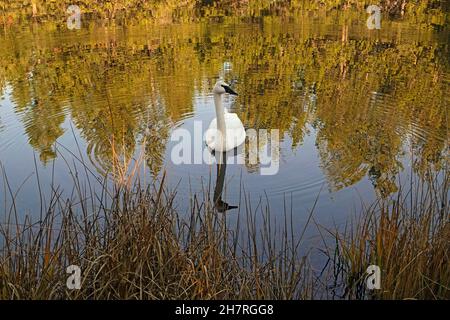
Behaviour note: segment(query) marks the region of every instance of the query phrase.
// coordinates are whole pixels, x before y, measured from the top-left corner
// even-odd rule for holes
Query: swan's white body
[[[226,92],[223,86],[227,87],[228,91],[230,88],[224,83],[219,81],[216,85],[213,91],[214,93],[214,99],[216,114],[216,118],[212,120],[206,134],[206,143],[210,149],[216,152],[227,152],[241,145],[245,141],[246,133],[243,125],[237,114],[226,111],[223,106],[222,103],[221,95]]]

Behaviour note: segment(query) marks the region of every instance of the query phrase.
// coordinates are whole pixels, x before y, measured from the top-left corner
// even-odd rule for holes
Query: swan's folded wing
[[[225,121],[227,130],[233,130],[240,129],[244,129],[243,125],[237,114],[233,113],[226,113],[225,116]]]
[[[246,137],[246,133],[243,125],[237,114],[233,113],[225,114],[226,127],[227,133],[227,142],[228,148],[232,148],[236,147],[240,145],[244,142]]]
[[[224,147],[224,151],[227,151],[239,146],[244,142],[246,137],[246,133],[242,123],[237,114],[231,113],[225,113],[226,133],[226,146]],[[212,149],[216,149],[217,145],[217,120],[215,117],[211,122],[205,136],[205,140],[208,146]]]

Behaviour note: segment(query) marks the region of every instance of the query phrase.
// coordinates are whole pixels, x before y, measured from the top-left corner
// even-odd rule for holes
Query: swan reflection
[[[222,154],[223,161],[219,161],[216,165],[217,169],[217,178],[215,187],[214,192],[214,204],[218,212],[225,213],[226,211],[238,208],[238,206],[230,205],[222,200],[226,171],[226,156]]]

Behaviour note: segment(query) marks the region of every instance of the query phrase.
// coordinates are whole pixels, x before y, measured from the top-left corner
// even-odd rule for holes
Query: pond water
[[[271,213],[276,216],[291,210],[295,227],[302,228],[317,198],[314,215],[317,222],[329,226],[342,224],[358,211],[362,201],[366,203],[391,195],[413,175],[424,175],[429,170],[439,170],[448,160],[449,88],[448,31],[439,31],[400,21],[383,21],[382,30],[367,30],[365,13],[351,18],[341,16],[310,13],[289,18],[267,17],[255,19],[225,18],[173,24],[104,25],[84,20],[80,30],[73,30],[47,23],[4,27],[0,35],[0,161],[12,192],[17,192],[16,201],[20,214],[37,217],[42,196],[48,201],[51,184],[71,193],[73,182],[69,168],[82,160],[89,171],[79,169],[79,178],[101,176],[107,172],[119,172],[118,165],[126,168],[129,158],[142,159],[148,181],[161,178],[165,171],[167,187],[177,190],[177,206],[180,211],[189,211],[191,195],[203,190],[223,189],[222,201],[240,207],[226,212],[231,215],[245,206],[243,197],[248,196],[255,207],[261,199],[270,203]],[[204,131],[215,116],[212,88],[219,77],[228,82],[239,95],[223,97],[225,107],[238,115],[247,129],[279,130],[279,149],[271,155],[277,167],[275,174],[263,175],[262,170],[267,164],[248,161],[252,152],[260,153],[274,142],[262,139],[258,151],[247,148],[230,159],[240,159],[240,163],[228,163],[218,179],[215,164],[175,164],[171,155],[178,142],[170,138],[180,128],[192,133],[199,123]],[[6,214],[12,204],[4,178],[1,187],[0,206]]]

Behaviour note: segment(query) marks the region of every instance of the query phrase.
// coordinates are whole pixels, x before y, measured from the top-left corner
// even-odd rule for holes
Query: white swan
[[[216,114],[216,118],[212,120],[206,134],[206,145],[212,150],[216,152],[226,152],[240,146],[245,141],[246,133],[243,125],[237,114],[228,112],[222,105],[222,94],[227,93],[234,95],[238,95],[229,86],[229,85],[222,81],[218,81],[215,85],[213,91]]]

